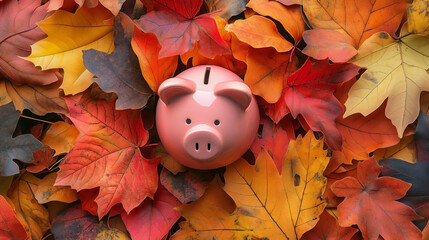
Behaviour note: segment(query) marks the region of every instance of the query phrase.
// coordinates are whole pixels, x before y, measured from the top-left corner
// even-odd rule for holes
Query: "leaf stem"
[[[32,120],[42,122],[49,124],[55,124],[52,122],[44,120],[31,117],[24,115],[21,114],[20,117],[26,118]]]

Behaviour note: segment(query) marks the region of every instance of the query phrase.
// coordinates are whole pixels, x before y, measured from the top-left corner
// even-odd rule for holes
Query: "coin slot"
[[[209,78],[211,69],[211,67],[206,67],[204,79],[204,83],[206,86],[209,82]]]

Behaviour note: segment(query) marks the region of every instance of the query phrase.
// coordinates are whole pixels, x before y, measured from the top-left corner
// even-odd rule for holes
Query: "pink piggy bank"
[[[256,136],[259,124],[259,112],[257,104],[248,86],[234,73],[226,69],[216,66],[206,66],[191,67],[177,76],[163,82],[160,86],[158,92],[160,98],[157,107],[156,122],[160,140],[169,154],[180,163],[191,168],[200,169],[212,169],[225,166],[240,158],[249,148]]]

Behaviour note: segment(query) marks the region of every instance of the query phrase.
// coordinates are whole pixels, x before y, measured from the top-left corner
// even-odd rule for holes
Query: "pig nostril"
[[[195,143],[195,148],[198,152],[199,148],[199,144],[197,143]]]
[[[211,149],[211,144],[209,142],[207,146],[208,151],[212,150]]]

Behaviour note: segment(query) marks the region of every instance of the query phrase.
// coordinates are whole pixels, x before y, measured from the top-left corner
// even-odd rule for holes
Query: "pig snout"
[[[184,147],[187,154],[193,158],[198,160],[205,161],[210,160],[217,156],[223,148],[223,142],[219,132],[215,129],[207,125],[203,124],[199,124],[189,129],[185,135],[184,140]]]

